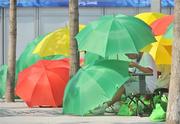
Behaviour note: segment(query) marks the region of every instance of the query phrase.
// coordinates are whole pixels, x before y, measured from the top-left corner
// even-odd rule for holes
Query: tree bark
[[[15,71],[16,55],[16,0],[10,0],[9,18],[9,37],[8,54],[8,68],[7,79],[6,90],[6,94],[5,98],[6,102],[14,102],[14,91],[15,75]]]
[[[76,35],[79,31],[79,17],[78,4],[78,0],[69,0],[69,20],[70,36],[70,43],[71,53],[70,66],[71,64],[70,73],[70,77],[71,77],[76,74],[76,73],[78,70],[80,66],[79,57],[78,46],[77,42],[75,38]]]
[[[175,7],[174,12],[175,12],[174,29],[174,39],[172,53],[172,63],[171,76],[169,92],[168,103],[167,116],[166,123],[169,124],[180,124],[180,0],[175,0]]]

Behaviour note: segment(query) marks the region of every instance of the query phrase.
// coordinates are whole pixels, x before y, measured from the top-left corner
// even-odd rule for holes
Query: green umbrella
[[[38,55],[32,54],[32,50],[33,51],[35,47],[38,43],[39,42],[44,38],[44,36],[40,36],[33,41],[29,43],[22,53],[18,59],[16,63],[16,72],[17,74],[24,69],[35,63],[36,61],[40,59],[40,57]]]
[[[88,25],[82,30],[77,34],[76,38],[78,42],[79,50],[83,50],[97,54],[103,57],[105,57],[119,53],[136,53],[142,49],[142,48],[151,43],[155,41],[156,41],[149,26],[147,25],[142,21],[136,18],[131,16],[122,15],[119,15],[115,16],[105,16],[101,18],[97,21],[93,22]]]
[[[171,26],[170,24],[164,36],[164,38],[171,39],[173,38],[173,32],[174,24],[172,22]]]
[[[5,92],[6,85],[7,71],[8,68],[7,65],[2,65],[0,68],[0,98],[2,98],[4,96]]]
[[[48,60],[55,60],[64,58],[65,57],[61,55],[57,55],[44,57],[43,58],[38,55],[34,54],[32,54],[32,52],[37,44],[45,37],[43,36],[39,36],[39,37],[34,40],[35,41],[30,42],[20,56],[16,63],[16,78],[17,80],[18,73],[28,67],[35,63],[39,60],[45,59]],[[2,65],[0,68],[0,98],[2,98],[3,97],[5,92],[6,83],[7,67],[8,69],[7,65]]]
[[[104,58],[96,54],[88,52],[86,52],[84,56],[84,64],[86,65],[91,64],[99,60],[103,60]]]
[[[85,56],[84,57],[85,62],[83,63],[86,65],[93,63],[99,60],[110,59],[119,60],[130,61],[132,60],[128,59],[128,57],[126,55],[122,54],[118,54],[112,55],[108,57],[105,58],[96,54],[90,52],[86,52]]]
[[[84,115],[88,114],[88,112],[104,102],[111,100],[114,95],[118,89],[120,87],[129,79],[128,68],[129,63],[125,61],[109,60],[102,60],[90,65],[84,67],[80,69],[76,75],[69,81],[65,91],[63,106],[63,113],[68,114],[80,115]]]
[[[17,61],[16,66],[16,74],[17,74],[24,69],[30,66],[39,60],[45,59],[50,60],[58,59],[63,58],[65,57],[60,55],[52,56],[48,56],[43,58],[36,54],[32,54],[33,51],[36,46],[44,37],[45,36],[39,36],[39,37],[34,40],[35,41],[30,42],[22,53]]]

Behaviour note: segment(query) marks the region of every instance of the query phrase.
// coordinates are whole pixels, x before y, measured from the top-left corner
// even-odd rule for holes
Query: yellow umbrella
[[[33,52],[33,54],[37,54],[41,56],[42,57],[53,55],[60,55],[69,56],[70,54],[70,43],[69,32],[69,28],[68,26],[64,26],[66,27],[57,30],[51,33],[50,33],[46,36],[42,40],[35,48]],[[84,25],[81,25],[79,26],[80,30],[84,28]]]
[[[156,63],[156,64],[160,65],[161,64],[171,64],[172,54],[172,46],[170,45],[170,41],[166,40],[163,39],[162,36],[157,36],[156,38],[157,42],[151,44],[142,49],[143,52],[148,52],[152,56]]]
[[[161,13],[151,12],[144,12],[146,13],[141,13],[135,16],[136,17],[140,19],[149,25],[151,25],[153,22],[162,17],[165,16],[165,15]]]

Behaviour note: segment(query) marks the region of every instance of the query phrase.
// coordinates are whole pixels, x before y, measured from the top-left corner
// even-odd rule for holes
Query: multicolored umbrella
[[[69,59],[64,59],[60,60],[41,60],[34,64],[28,68],[24,69],[23,71],[19,73],[18,77],[18,81],[17,83],[15,93],[16,91],[16,95],[23,99],[27,104],[29,107],[38,106],[51,106],[55,107],[63,105],[62,104],[62,103],[64,92],[65,87],[69,79]]]
[[[145,13],[141,13],[135,16],[136,17],[142,20],[147,24],[150,25],[155,21],[160,18],[164,16],[165,15],[161,13],[151,12],[143,12]]]
[[[150,53],[153,58],[158,65],[161,64],[171,64],[172,58],[172,46],[170,45],[171,43],[171,41],[166,40],[161,37],[163,36],[157,36],[156,38],[158,42],[153,43],[144,48],[142,51]]]
[[[173,22],[174,18],[174,16],[170,15],[166,16],[165,16],[157,20],[151,24],[151,27],[153,32],[156,36],[159,35],[163,35],[166,31],[169,25]]]
[[[122,15],[119,15],[115,16],[105,16],[101,18],[97,21],[93,22],[88,25],[81,31],[77,34],[76,38],[78,42],[79,50],[90,52],[99,55],[103,57],[106,57],[120,53],[124,54],[125,53],[136,53],[142,49],[145,46],[155,41],[156,41],[153,35],[149,26],[147,25],[142,21],[136,18],[131,16]]]
[[[164,33],[164,38],[169,39],[173,39],[173,34],[174,24],[172,23],[173,24],[169,25],[168,30],[167,28],[165,35]]]
[[[102,60],[104,61],[99,61],[91,65],[86,66],[80,69],[76,75],[69,81],[67,86],[65,90],[65,93],[63,101],[63,113],[67,114],[80,115],[85,115],[89,113],[89,111],[93,109],[99,105],[102,104],[107,101],[111,100],[114,95],[119,88],[120,87],[129,79],[128,68],[129,63],[125,61],[109,60]]]
[[[37,54],[41,56],[42,57],[53,55],[60,55],[69,56],[70,54],[70,44],[69,31],[69,27],[67,26],[63,27],[65,28],[61,28],[51,33],[50,33],[42,39],[42,40],[36,47],[33,52],[35,54]],[[84,28],[84,25],[81,25],[79,26],[80,30]]]

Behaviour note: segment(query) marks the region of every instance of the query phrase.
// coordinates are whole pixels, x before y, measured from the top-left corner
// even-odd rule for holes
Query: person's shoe
[[[105,114],[107,115],[111,114],[109,115],[114,115],[119,112],[120,106],[120,102],[116,102],[116,103],[109,107],[105,109]]]
[[[93,115],[103,115],[105,111],[105,110],[108,106],[108,104],[106,103],[102,103],[104,104],[100,105],[94,109],[92,110],[90,110],[90,114]]]

